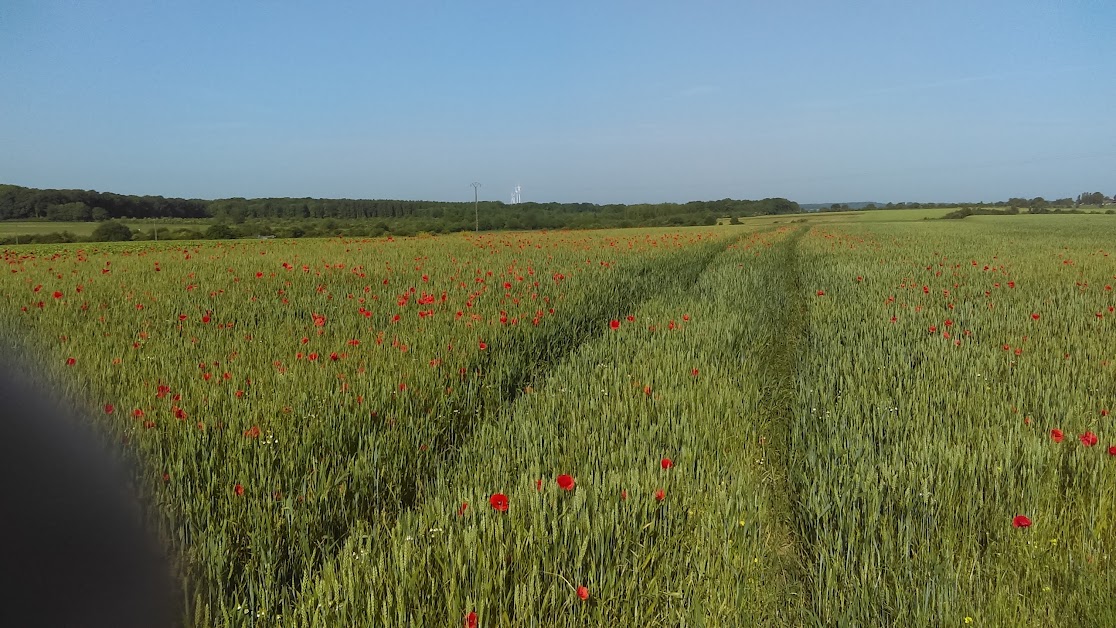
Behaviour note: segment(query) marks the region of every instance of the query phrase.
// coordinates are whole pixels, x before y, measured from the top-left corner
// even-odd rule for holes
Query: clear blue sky
[[[201,198],[291,196],[471,200],[470,181],[481,181],[483,198],[508,201],[514,184],[522,184],[524,201],[634,202],[782,196],[801,202],[998,200],[1013,196],[1058,198],[1092,190],[1116,194],[1116,3],[1110,0],[713,2],[592,1],[466,2],[120,1],[3,0],[0,10],[0,183]]]

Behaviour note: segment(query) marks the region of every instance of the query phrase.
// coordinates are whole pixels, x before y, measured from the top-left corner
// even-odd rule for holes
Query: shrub
[[[109,220],[99,224],[94,231],[91,237],[92,241],[129,241],[133,239],[133,234],[131,229],[122,223],[113,220]]]

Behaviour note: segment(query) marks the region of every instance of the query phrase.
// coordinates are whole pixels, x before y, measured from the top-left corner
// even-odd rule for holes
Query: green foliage
[[[92,234],[92,239],[96,241],[129,241],[133,239],[133,233],[131,229],[122,223],[115,221],[108,221],[100,223]]]
[[[273,235],[255,233],[247,225],[282,222],[304,224],[308,220],[316,221],[320,230],[312,234],[302,227],[304,235],[340,236],[339,224],[372,219],[378,222],[368,231],[406,235],[422,232],[439,233],[473,230],[474,210],[472,202],[457,203],[420,201],[288,198],[197,200],[128,196],[77,190],[41,190],[0,184],[0,220],[38,218],[53,220],[91,220],[109,218],[187,218],[210,217],[232,225],[233,232],[242,235]],[[718,215],[752,216],[796,213],[802,210],[797,203],[781,198],[769,198],[756,201],[725,199],[714,201],[695,201],[683,204],[598,205],[585,203],[524,203],[513,205],[489,201],[479,203],[481,230],[557,229],[566,228],[605,228],[623,226],[713,225]]]
[[[206,201],[177,199],[169,199],[159,196],[130,196],[92,191],[39,189],[0,184],[0,220],[22,220],[36,218],[64,221],[79,220],[102,220],[108,218],[149,218],[156,217],[199,218],[208,216]]]
[[[92,211],[86,204],[80,201],[47,206],[45,219],[53,221],[87,221],[92,219]]]
[[[205,231],[204,236],[207,239],[215,240],[224,239],[233,239],[238,237],[238,233],[229,226],[223,223],[217,223],[209,226]]]
[[[968,206],[942,216],[943,219],[962,219],[974,215],[1016,215],[1020,213],[1018,207],[1012,206],[1005,209],[997,209],[982,207],[974,207]]]
[[[1106,198],[1104,194],[1100,192],[1095,192],[1091,193],[1083,193],[1078,196],[1077,201],[1077,205],[1100,205],[1104,204]]]

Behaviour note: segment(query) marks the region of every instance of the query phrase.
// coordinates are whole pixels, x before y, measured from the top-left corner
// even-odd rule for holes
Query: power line
[[[480,233],[481,231],[481,216],[478,192],[480,190],[481,184],[474,181],[468,185],[473,185],[473,220],[475,221],[473,224],[473,231]]]

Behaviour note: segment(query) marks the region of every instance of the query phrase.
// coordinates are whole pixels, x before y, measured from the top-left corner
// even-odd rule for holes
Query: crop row
[[[459,454],[459,463],[438,473],[435,494],[420,508],[387,522],[368,522],[322,570],[304,583],[295,625],[345,625],[366,621],[386,625],[452,625],[474,616],[485,625],[528,625],[544,616],[551,625],[677,625],[708,622],[721,626],[787,618],[784,600],[795,593],[795,549],[788,531],[790,512],[780,493],[785,480],[766,443],[778,429],[768,394],[787,384],[767,340],[782,329],[777,307],[785,296],[781,280],[790,247],[784,233],[745,238],[717,257],[690,289],[665,291],[613,321],[608,332],[575,350],[539,385],[481,427]]]
[[[1113,611],[1101,601],[1112,593],[1116,481],[1116,431],[1108,414],[1116,402],[1114,355],[1116,259],[1108,257],[1107,240],[1062,223],[1062,228],[966,229],[961,227],[877,225],[865,230],[814,231],[802,241],[801,275],[809,304],[807,340],[800,355],[797,409],[789,447],[799,535],[808,548],[812,604],[819,621],[829,624],[947,625],[973,621],[997,625],[1110,625]]]
[[[544,236],[470,239],[457,238],[442,248],[386,241],[324,243],[317,249],[280,243],[174,249],[72,251],[53,255],[8,257],[10,272],[4,287],[15,328],[36,338],[21,350],[49,357],[52,368],[80,373],[80,379],[61,377],[73,398],[94,398],[105,423],[138,457],[149,502],[157,504],[164,534],[182,553],[188,609],[217,613],[248,604],[286,607],[304,572],[332,555],[360,520],[388,520],[423,501],[438,468],[452,465],[474,429],[586,339],[605,330],[602,324],[657,292],[681,289],[693,281],[724,243],[704,232],[660,233],[624,237]]]

